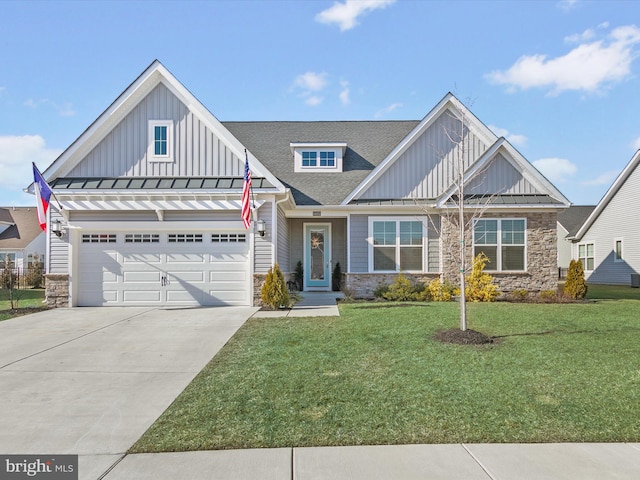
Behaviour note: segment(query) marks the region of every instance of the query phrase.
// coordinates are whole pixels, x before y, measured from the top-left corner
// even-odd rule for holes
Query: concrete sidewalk
[[[262,480],[390,480],[436,479],[447,480],[602,480],[608,479],[631,480],[640,479],[640,444],[467,444],[297,448],[239,450],[127,455],[105,476],[105,480],[146,479],[158,480],[179,478],[183,480],[193,479]]]
[[[342,292],[299,292],[301,299],[289,310],[278,310],[274,311],[264,310],[260,310],[253,315],[254,318],[292,317],[338,316],[340,316],[336,300],[343,297]]]

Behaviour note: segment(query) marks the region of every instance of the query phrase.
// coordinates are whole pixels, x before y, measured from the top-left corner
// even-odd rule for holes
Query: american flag
[[[245,228],[249,229],[251,225],[251,218],[250,197],[252,181],[251,178],[251,173],[249,168],[248,155],[245,150],[246,158],[244,172],[244,178],[242,196],[241,211],[241,215]]]
[[[47,222],[46,217],[50,202],[50,197],[52,196],[52,192],[49,186],[43,178],[36,166],[35,163],[32,163],[33,167],[34,183],[34,187],[36,198],[37,215],[39,224],[42,230],[46,232],[46,224]]]

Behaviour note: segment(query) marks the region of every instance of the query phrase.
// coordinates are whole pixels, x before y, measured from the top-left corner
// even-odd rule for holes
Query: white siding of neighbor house
[[[571,247],[570,241],[565,238],[569,233],[558,221],[557,225],[558,253],[557,252],[558,264],[558,268],[568,268],[569,265],[572,258]]]
[[[591,272],[585,271],[585,276],[589,282],[596,283],[630,285],[630,274],[640,274],[640,223],[637,218],[640,207],[640,166],[637,166],[578,243],[593,243],[595,250],[595,269]],[[622,261],[614,261],[615,239],[621,239],[623,252]],[[578,251],[577,244],[573,245],[573,256],[577,259]]]
[[[244,161],[233,154],[212,131],[161,83],[150,93],[66,176],[89,177],[166,176],[172,177],[185,176],[243,176]],[[173,162],[149,161],[147,156],[149,120],[172,120],[174,125]]]
[[[502,154],[498,153],[492,160],[484,171],[482,171],[465,186],[465,192],[472,194],[480,194],[484,195],[499,194],[534,194],[541,193],[528,181],[524,177],[513,165],[506,160]]]
[[[447,136],[447,132],[455,132],[460,130],[460,123],[446,110],[394,163],[360,198],[365,199],[431,198],[436,198],[450,186],[456,173],[456,159],[461,145],[452,143]],[[465,169],[485,152],[488,147],[479,137],[469,130],[465,129],[465,154],[464,165]]]

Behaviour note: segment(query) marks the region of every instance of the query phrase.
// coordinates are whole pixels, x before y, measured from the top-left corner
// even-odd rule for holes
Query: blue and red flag
[[[37,211],[39,224],[42,230],[46,232],[46,222],[47,224],[46,216],[49,206],[50,200],[52,193],[51,189],[43,178],[36,166],[33,162],[34,186],[37,202]]]
[[[249,229],[251,225],[251,216],[250,197],[252,181],[251,178],[251,173],[248,160],[248,155],[245,150],[246,162],[245,160],[244,176],[242,196],[241,207],[241,215],[245,229]]]

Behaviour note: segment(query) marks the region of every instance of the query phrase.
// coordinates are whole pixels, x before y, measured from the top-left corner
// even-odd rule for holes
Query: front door
[[[331,251],[330,224],[305,224],[305,241],[304,256],[305,260],[304,271],[304,282],[305,290],[330,290],[331,286]]]

